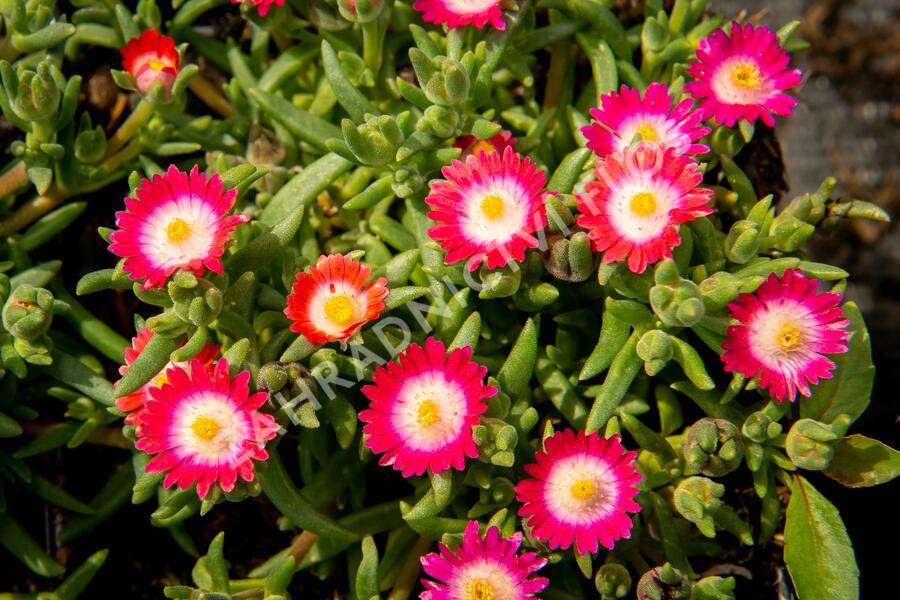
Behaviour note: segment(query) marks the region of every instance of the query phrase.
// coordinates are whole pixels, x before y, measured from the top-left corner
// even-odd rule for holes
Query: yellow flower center
[[[788,322],[783,325],[776,339],[779,346],[785,351],[792,351],[801,343],[801,332],[799,328],[792,323]]]
[[[207,442],[213,439],[218,434],[221,429],[220,424],[214,419],[209,417],[201,416],[195,419],[191,425],[191,428],[196,437],[203,441]]]
[[[153,387],[161,388],[164,385],[168,383],[167,368],[164,371],[153,379],[152,382]]]
[[[731,68],[730,74],[730,78],[733,84],[742,88],[754,88],[758,86],[760,79],[760,72],[758,66],[752,63],[739,63]]]
[[[595,491],[595,486],[593,481],[589,479],[582,479],[575,482],[571,487],[570,492],[573,498],[581,502],[584,502],[593,498]]]
[[[179,218],[175,218],[167,225],[166,230],[167,236],[170,241],[174,243],[180,242],[190,235],[191,229],[188,223]]]
[[[498,195],[491,194],[483,198],[481,202],[481,209],[484,215],[488,220],[495,221],[503,217],[505,207],[504,204],[504,200]]]
[[[480,140],[474,144],[472,148],[472,154],[477,155],[479,151],[484,151],[487,155],[495,151],[494,145],[488,140]]]
[[[467,583],[464,590],[465,600],[493,600],[495,597],[495,587],[487,580],[479,578],[480,579],[475,579]]]
[[[631,212],[640,217],[645,217],[652,214],[656,211],[657,207],[655,195],[649,192],[641,192],[636,194],[631,198],[630,205]]]
[[[148,60],[148,65],[152,70],[157,71],[161,71],[165,69],[169,66],[167,63],[157,58]]]
[[[331,321],[340,326],[346,326],[352,322],[354,315],[354,307],[349,297],[345,295],[336,295],[326,301],[324,308],[326,315]]]
[[[658,134],[655,128],[651,125],[647,123],[643,123],[637,127],[636,132],[640,137],[643,141],[654,142],[658,140]]]
[[[417,418],[417,422],[424,428],[428,428],[440,420],[439,412],[439,408],[436,402],[430,399],[426,399],[421,402],[418,407]]]

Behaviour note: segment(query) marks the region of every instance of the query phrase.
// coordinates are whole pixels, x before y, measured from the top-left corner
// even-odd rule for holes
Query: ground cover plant
[[[0,540],[7,553],[38,577],[0,597],[69,599],[123,593],[104,585],[107,551],[100,546],[79,566],[67,557],[128,503],[150,507],[139,514],[168,535],[163,551],[197,557],[191,577],[155,590],[171,598],[557,598],[722,599],[739,597],[857,598],[859,569],[839,511],[812,484],[814,470],[852,489],[890,482],[900,470],[898,451],[852,430],[869,403],[875,375],[866,327],[857,306],[843,297],[850,273],[807,257],[803,245],[849,219],[888,220],[882,209],[863,200],[835,197],[835,180],[788,199],[768,174],[765,153],[778,120],[791,118],[803,77],[790,56],[805,49],[794,21],[773,32],[745,14],[733,22],[708,12],[705,0],[618,2],[598,0],[476,1],[287,0],[152,2],[13,0],[1,3],[0,98],[10,158],[0,177],[2,332],[0,339]],[[227,532],[259,529],[266,510],[291,537],[280,547],[255,548]],[[90,214],[102,225],[77,247],[100,249],[86,260],[58,240]],[[32,507],[37,501],[54,506],[53,542],[42,541]],[[41,472],[51,455],[68,463],[62,485]],[[61,277],[70,261],[85,267],[77,283]],[[73,463],[87,445],[103,465]],[[233,552],[249,561],[229,566]]]

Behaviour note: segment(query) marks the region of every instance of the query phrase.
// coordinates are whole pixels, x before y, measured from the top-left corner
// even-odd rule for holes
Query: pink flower
[[[702,112],[693,110],[693,101],[687,99],[672,107],[674,99],[669,93],[666,84],[655,82],[649,85],[642,98],[640,92],[623,85],[618,93],[614,92],[604,95],[601,99],[602,108],[594,108],[590,111],[596,122],[581,128],[581,132],[588,139],[587,146],[602,158],[614,152],[619,152],[632,145],[633,141],[641,141],[648,144],[657,144],[665,149],[674,148],[677,154],[701,154],[709,151],[708,146],[694,142],[710,132],[710,128],[701,125]]]
[[[273,5],[280,7],[284,6],[284,0],[231,0],[232,4],[243,4],[255,6],[260,17],[265,17],[268,13]]]
[[[423,21],[439,25],[446,24],[450,29],[472,25],[481,30],[488,22],[497,30],[505,30],[505,24],[500,6],[501,0],[416,0],[411,7],[421,13]]]
[[[366,323],[377,318],[384,307],[384,299],[388,295],[387,280],[382,277],[366,286],[372,270],[354,260],[336,253],[336,255],[320,256],[315,266],[309,268],[309,273],[297,273],[284,313],[292,321],[291,331],[302,334],[312,343],[319,344],[334,341],[345,342]]]
[[[638,493],[636,485],[642,478],[635,464],[636,452],[626,452],[618,435],[603,439],[596,433],[587,435],[582,431],[563,430],[544,440],[544,450],[536,454],[536,463],[524,466],[525,470],[532,478],[521,481],[516,487],[517,498],[523,505],[519,511],[534,537],[547,543],[551,549],[567,549],[574,544],[579,554],[598,551],[598,542],[608,549],[612,549],[617,539],[629,537],[633,522],[627,513],[640,511],[641,507],[633,499]]]
[[[647,265],[671,256],[671,249],[681,243],[677,225],[713,213],[708,203],[712,194],[711,190],[698,187],[703,181],[697,163],[690,158],[676,155],[673,147],[666,150],[658,146],[641,144],[634,148],[627,148],[596,163],[595,170],[596,181],[588,182],[584,192],[577,197],[580,214],[575,222],[587,231],[595,251],[604,251],[604,263],[613,263],[627,258],[628,268],[635,273],[642,273]]]
[[[738,372],[749,378],[759,377],[759,387],[770,391],[771,395],[780,403],[787,399],[794,403],[798,391],[808,398],[811,394],[810,384],[816,384],[821,379],[831,378],[835,363],[822,354],[847,353],[849,332],[845,331],[849,323],[839,306],[841,295],[834,293],[818,293],[818,282],[807,278],[798,270],[788,269],[781,278],[773,274],[752,294],[741,294],[737,301],[729,304],[729,309],[738,323],[728,328],[722,358],[727,372]]]
[[[497,152],[502,154],[507,147],[514,148],[516,141],[511,132],[506,130],[503,130],[490,138],[484,140],[480,140],[474,136],[470,135],[459,138],[454,142],[453,147],[462,149],[461,159],[465,160],[468,156],[476,154],[483,150],[486,153]]]
[[[447,250],[446,261],[452,263],[466,259],[469,270],[476,270],[483,261],[490,270],[505,265],[513,259],[520,262],[524,260],[526,248],[538,247],[538,240],[531,234],[546,226],[547,220],[544,201],[547,194],[543,190],[546,180],[543,170],[539,172],[529,158],[523,158],[508,147],[502,152],[479,152],[466,158],[464,163],[457,160],[442,169],[445,180],[432,181],[430,194],[424,201],[435,209],[428,212],[428,217],[439,224],[428,231],[429,236]]]
[[[126,413],[125,423],[131,425],[139,425],[139,415],[144,405],[150,398],[150,389],[158,388],[167,382],[167,370],[173,367],[189,368],[189,362],[174,363],[169,361],[159,374],[136,391],[116,399],[116,407],[121,411]],[[130,367],[153,337],[155,333],[149,328],[144,328],[133,338],[131,347],[126,348],[124,352],[125,364],[119,368],[119,374],[124,376]],[[211,375],[215,360],[219,353],[220,345],[207,343],[194,358],[202,363]]]
[[[248,382],[251,374],[244,370],[231,380],[226,359],[222,358],[217,362],[213,375],[198,359],[191,362],[190,373],[179,367],[170,368],[166,373],[167,383],[150,390],[150,396],[139,416],[136,447],[154,456],[147,464],[147,472],[165,472],[164,488],[177,484],[180,489],[187,489],[196,482],[199,498],[205,498],[211,486],[217,483],[225,493],[233,490],[239,476],[248,483],[254,479],[254,460],[266,460],[268,455],[264,448],[266,442],[275,436],[279,428],[273,417],[256,410],[268,399],[265,391],[249,395]]]
[[[479,423],[479,417],[487,408],[484,400],[497,394],[496,388],[483,384],[487,369],[471,361],[472,349],[468,347],[454,349],[447,353],[442,342],[429,336],[424,348],[414,343],[385,367],[377,367],[372,384],[363,386],[362,392],[371,402],[369,408],[358,415],[364,423],[365,445],[377,454],[382,454],[379,465],[391,465],[405,477],[424,474],[428,469],[433,473],[440,473],[451,468],[463,470],[466,457],[475,458],[478,454],[471,428]]]
[[[775,126],[775,116],[790,116],[798,100],[782,92],[800,84],[801,72],[796,69],[787,69],[790,58],[779,44],[776,34],[764,27],[755,27],[749,23],[743,26],[733,22],[730,36],[722,30],[718,30],[700,42],[696,57],[687,70],[688,74],[696,80],[685,85],[685,90],[698,100],[705,118],[715,118],[717,124],[732,127],[740,118],[752,123],[759,117],[766,125]]]
[[[546,588],[550,581],[546,578],[529,576],[547,564],[547,559],[538,557],[536,553],[530,552],[519,555],[515,554],[522,543],[522,532],[517,532],[509,538],[502,538],[496,525],[489,527],[484,538],[480,537],[478,521],[470,521],[466,527],[462,544],[452,551],[444,544],[439,545],[439,553],[430,553],[420,558],[425,573],[439,581],[421,579],[426,590],[419,595],[422,600],[492,599],[499,600],[526,600]]]
[[[138,89],[142,94],[147,94],[155,83],[160,83],[168,96],[180,69],[180,59],[174,40],[168,36],[162,35],[155,29],[150,28],[143,31],[140,37],[131,39],[124,48],[119,49],[123,59],[123,68],[131,74],[134,79]]]
[[[118,256],[125,258],[124,269],[135,280],[144,279],[141,289],[160,288],[173,273],[180,269],[189,270],[200,277],[206,268],[215,273],[222,273],[221,257],[235,227],[250,220],[250,216],[241,214],[226,216],[234,204],[236,193],[233,189],[223,190],[221,180],[217,174],[209,178],[195,166],[189,175],[172,165],[164,175],[156,175],[150,180],[144,179],[135,193],[136,198],[125,198],[126,211],[116,212],[116,225],[121,228],[111,234],[109,250]]]

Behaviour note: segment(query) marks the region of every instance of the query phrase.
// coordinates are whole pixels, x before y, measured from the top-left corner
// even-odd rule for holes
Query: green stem
[[[385,33],[381,16],[379,18],[361,25],[363,37],[363,55],[364,61],[371,71],[374,79],[378,82],[378,74],[382,66],[383,48]]]
[[[226,118],[232,117],[236,115],[235,109],[220,91],[215,88],[215,86],[202,76],[198,74],[192,78],[188,84],[188,88],[199,98],[213,110]]]
[[[146,101],[142,99],[134,109],[126,120],[107,142],[107,158],[111,157],[112,155],[134,137],[142,125],[148,121],[153,114],[153,106]]]
[[[8,196],[17,192],[29,182],[24,161],[20,161],[0,176],[0,200]]]

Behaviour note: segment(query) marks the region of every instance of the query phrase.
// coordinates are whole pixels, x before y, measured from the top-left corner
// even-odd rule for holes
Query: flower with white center
[[[387,280],[382,277],[367,285],[372,270],[351,258],[338,254],[319,257],[315,266],[309,268],[309,272],[297,273],[284,313],[292,321],[291,331],[302,334],[312,343],[320,344],[335,341],[345,342],[366,323],[377,318],[384,308],[384,300],[388,294]]]
[[[603,262],[612,263],[627,259],[628,268],[635,273],[642,273],[648,265],[665,258],[671,258],[671,249],[681,243],[677,225],[713,213],[709,203],[713,191],[700,187],[702,175],[696,162],[687,157],[676,155],[675,150],[641,143],[597,162],[595,169],[595,180],[586,184],[584,192],[577,196],[579,213],[575,223],[588,231],[594,251],[604,251]]]
[[[685,84],[685,90],[701,103],[699,107],[705,118],[714,118],[717,124],[732,127],[740,118],[752,123],[758,118],[770,127],[775,125],[775,116],[790,116],[798,100],[784,92],[800,83],[802,76],[800,70],[788,68],[790,57],[781,46],[775,33],[762,26],[756,27],[749,23],[743,26],[733,22],[730,35],[720,29],[701,41],[695,59],[686,71],[695,81]]]
[[[424,201],[433,208],[427,216],[437,223],[427,234],[447,251],[445,261],[451,263],[466,260],[468,269],[475,271],[483,261],[490,270],[503,266],[512,261],[524,261],[525,249],[538,247],[538,239],[532,234],[544,228],[547,222],[544,187],[547,180],[543,171],[539,171],[531,160],[516,153],[510,146],[502,152],[479,152],[466,158],[464,162],[458,160],[441,170],[445,179],[431,182],[431,193]]]
[[[147,94],[156,83],[160,84],[167,95],[171,94],[171,89],[180,69],[180,57],[173,39],[160,33],[155,29],[151,28],[143,31],[139,37],[130,40],[125,47],[120,49],[123,59],[123,68],[133,77],[139,91],[143,94]]]
[[[550,581],[546,578],[530,576],[548,563],[547,559],[538,557],[534,552],[516,554],[522,542],[522,533],[518,532],[504,539],[496,526],[489,527],[484,537],[480,536],[478,522],[470,521],[466,527],[461,544],[452,551],[444,544],[439,544],[439,553],[432,552],[420,558],[425,573],[437,580],[421,579],[426,590],[419,595],[421,600],[526,600],[546,588]]]
[[[500,6],[502,0],[416,0],[411,7],[421,13],[423,21],[439,25],[445,24],[451,29],[472,25],[481,30],[488,23],[497,30],[505,30],[505,24]]]
[[[196,482],[199,498],[205,498],[213,484],[218,484],[225,493],[233,490],[239,476],[248,483],[254,479],[254,460],[263,461],[268,458],[264,445],[277,434],[279,427],[272,416],[257,411],[267,399],[266,392],[249,393],[248,383],[251,373],[242,370],[234,379],[230,378],[227,360],[223,358],[218,361],[212,374],[199,360],[192,360],[189,372],[177,366],[166,371],[167,381],[160,387],[151,388],[148,399],[139,414],[136,447],[154,456],[147,464],[147,472],[165,472],[163,484],[166,489],[176,484],[180,489],[187,489]]]
[[[244,214],[228,215],[234,205],[236,193],[235,189],[223,190],[222,182],[217,174],[209,178],[195,166],[189,174],[170,166],[167,172],[142,182],[135,192],[136,198],[125,198],[126,211],[116,212],[116,224],[120,229],[111,233],[109,250],[118,256],[125,258],[123,269],[135,280],[142,280],[141,289],[161,288],[169,277],[179,269],[188,270],[201,277],[206,268],[215,273],[223,273],[221,257],[235,227],[250,220],[250,216]]]
[[[665,83],[653,82],[647,88],[642,97],[640,91],[623,85],[620,91],[606,94],[601,99],[601,106],[590,111],[596,122],[580,128],[587,141],[587,146],[602,158],[614,152],[620,152],[635,142],[658,145],[664,148],[674,148],[677,154],[700,154],[710,151],[707,146],[695,142],[711,131],[702,125],[702,112],[693,109],[693,100],[687,99],[673,107],[674,100]]]
[[[758,377],[760,389],[767,389],[779,404],[786,399],[794,403],[798,393],[809,398],[812,392],[810,386],[822,379],[831,378],[835,363],[824,355],[848,352],[848,321],[840,308],[841,296],[835,293],[818,293],[818,281],[806,278],[799,270],[788,269],[781,278],[773,274],[752,294],[741,294],[738,300],[728,305],[732,315],[738,322],[727,329],[727,338],[722,345],[724,351],[722,358],[726,372],[739,372],[749,378]]]
[[[376,369],[372,384],[363,386],[362,392],[370,401],[369,408],[358,415],[364,423],[365,445],[377,454],[382,454],[380,465],[391,465],[405,477],[431,472],[436,474],[452,468],[463,470],[466,457],[475,458],[478,453],[471,428],[479,423],[479,416],[487,410],[484,400],[497,394],[496,388],[483,384],[487,368],[471,361],[472,349],[468,346],[447,352],[443,343],[429,336],[423,347],[413,343],[393,361]]]
[[[126,413],[125,424],[139,426],[139,415],[144,405],[149,398],[151,389],[160,387],[167,382],[167,373],[170,368],[178,366],[185,369],[189,367],[189,362],[181,362],[177,363],[169,361],[157,375],[137,390],[116,399],[116,407],[121,411]],[[137,358],[155,334],[150,328],[144,327],[132,340],[132,345],[124,350],[124,356],[125,364],[119,368],[119,374],[124,376],[130,366]],[[211,374],[214,367],[214,362],[220,351],[220,345],[207,343],[193,359],[199,360]]]
[[[523,467],[531,478],[521,481],[516,487],[517,499],[524,505],[518,510],[534,537],[548,544],[551,549],[567,549],[574,544],[579,554],[598,551],[598,543],[611,550],[617,539],[630,537],[632,521],[628,513],[640,512],[641,508],[633,499],[638,493],[637,485],[642,478],[635,464],[637,453],[624,450],[619,434],[603,439],[596,432],[588,435],[581,431],[563,430],[544,440],[544,450],[536,454],[536,463]]]

